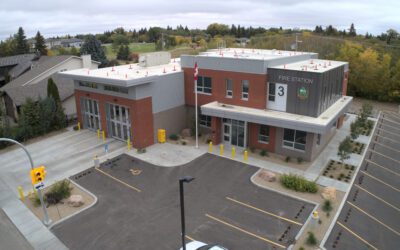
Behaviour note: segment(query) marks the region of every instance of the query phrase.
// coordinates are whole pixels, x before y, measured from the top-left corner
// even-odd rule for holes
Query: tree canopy
[[[47,51],[45,43],[45,39],[44,38],[40,33],[39,31],[38,31],[35,37],[35,47],[36,51],[40,53],[40,55],[47,55]]]
[[[99,40],[98,41],[94,35],[88,35],[85,40],[80,50],[81,55],[90,54],[93,61],[94,60],[100,62],[100,67],[104,67],[107,63],[108,62],[103,49]]]
[[[15,53],[18,54],[22,54],[29,53],[29,48],[26,37],[24,31],[22,27],[19,27],[17,34],[15,36],[16,44]]]

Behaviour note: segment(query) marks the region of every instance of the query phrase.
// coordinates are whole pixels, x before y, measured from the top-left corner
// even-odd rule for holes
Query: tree
[[[356,30],[353,23],[352,22],[349,30],[349,34],[348,32],[349,36],[353,36],[353,37],[357,35],[356,32]]]
[[[50,78],[48,79],[47,90],[47,97],[51,97],[57,102],[55,103],[59,103],[61,102],[59,93],[57,85],[55,83],[52,78]]]
[[[29,53],[29,48],[26,37],[24,33],[24,31],[22,27],[19,27],[17,34],[15,35],[16,45],[15,50],[15,54],[22,54]]]
[[[212,36],[213,38],[215,35],[219,35],[223,36],[229,34],[230,29],[229,29],[228,25],[216,23],[213,23],[207,26],[206,32]],[[238,34],[239,37],[242,34]],[[239,31],[239,28],[238,29]]]
[[[386,40],[387,44],[391,44],[392,40],[393,40],[397,39],[399,35],[397,31],[393,29],[389,29],[388,31],[387,29],[386,35],[387,33],[386,38]]]
[[[35,47],[36,51],[40,53],[40,55],[47,55],[47,51],[45,43],[45,39],[44,38],[40,33],[39,31],[38,31],[35,37]]]
[[[343,165],[345,160],[350,158],[350,154],[352,150],[351,138],[348,135],[340,144],[338,148],[338,152],[337,155],[339,156],[342,163]]]
[[[130,55],[129,46],[127,45],[122,45],[121,47],[120,45],[117,55],[117,59],[120,60],[129,60],[129,53]]]
[[[93,61],[94,60],[100,62],[100,67],[104,67],[107,63],[108,62],[103,49],[100,42],[92,35],[88,35],[80,50],[80,55],[90,54]]]

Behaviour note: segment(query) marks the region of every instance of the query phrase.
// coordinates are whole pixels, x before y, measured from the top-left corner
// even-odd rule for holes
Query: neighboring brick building
[[[165,128],[168,134],[179,132],[182,128],[190,126],[194,119],[194,101],[195,97],[193,71],[194,63],[198,63],[199,72],[198,83],[198,103],[200,111],[199,123],[204,133],[210,133],[214,145],[221,143],[240,148],[258,148],[293,157],[300,157],[306,160],[313,160],[329,141],[343,121],[343,116],[352,99],[346,96],[348,73],[348,64],[343,62],[319,60],[316,53],[291,52],[287,51],[243,49],[223,49],[208,51],[196,56],[188,55],[181,56],[180,60],[170,60],[165,52],[143,57],[139,64],[92,70],[75,70],[61,73],[66,77],[74,79],[75,83],[78,117],[85,127],[91,129],[104,129],[108,135],[124,140],[132,139],[134,147],[146,147],[156,142],[156,129]]]

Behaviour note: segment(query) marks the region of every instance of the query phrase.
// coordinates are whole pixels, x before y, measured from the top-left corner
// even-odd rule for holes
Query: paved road
[[[400,115],[389,112],[385,112],[379,117],[377,126],[370,145],[350,193],[334,227],[325,245],[326,249],[400,249],[400,155]]]
[[[257,168],[213,155],[207,154],[184,166],[169,168],[161,168],[128,156],[123,155],[101,166],[100,171],[92,168],[71,178],[94,193],[100,199],[94,207],[54,227],[53,231],[70,249],[180,249],[180,220],[178,178],[189,174],[197,179],[185,186],[185,195],[187,236],[193,239],[209,243],[218,243],[230,249],[282,249],[287,247],[294,238],[312,211],[314,205],[257,187],[250,182],[250,177],[256,172]],[[138,175],[133,175],[130,170],[138,170],[142,172]]]
[[[66,178],[87,168],[93,165],[93,157],[96,155],[100,156],[104,154],[104,142],[96,137],[96,133],[86,130],[80,131],[70,131],[55,135],[31,144],[26,147],[33,158],[34,164],[38,166],[44,164],[46,167],[47,174],[45,183],[50,184],[55,181]],[[31,189],[30,177],[29,173],[30,167],[29,161],[25,153],[20,147],[10,151],[4,151],[0,152],[0,165],[1,177],[14,193],[18,195],[17,186],[21,185],[25,191]],[[105,142],[109,144],[109,153],[111,153],[125,147],[124,143],[110,138]]]

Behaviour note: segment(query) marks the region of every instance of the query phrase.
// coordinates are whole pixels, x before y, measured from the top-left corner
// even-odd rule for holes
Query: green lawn
[[[129,44],[130,52],[133,53],[143,53],[154,52],[155,50],[155,44],[153,43],[131,43]],[[114,52],[112,48],[112,44],[104,44],[103,46],[105,47],[106,51],[106,55],[107,59],[111,60],[116,58],[116,55],[117,51]]]

